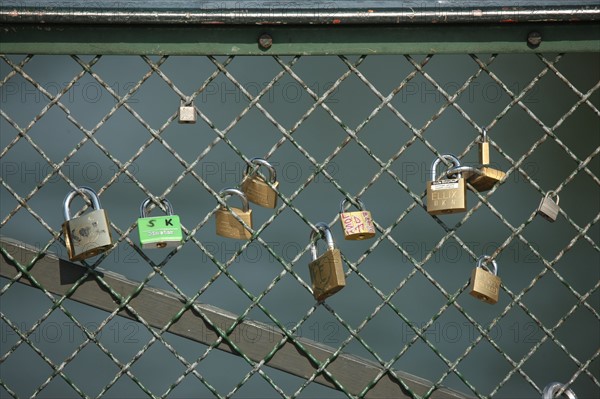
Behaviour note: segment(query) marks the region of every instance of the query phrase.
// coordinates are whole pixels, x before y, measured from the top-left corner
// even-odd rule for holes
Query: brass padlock
[[[487,303],[493,304],[497,303],[499,296],[499,292],[501,280],[497,275],[497,265],[495,260],[491,259],[491,256],[484,255],[477,260],[477,266],[472,272],[469,289],[471,295],[478,299]],[[483,262],[489,260],[493,267],[493,272],[488,271],[485,267],[484,269]]]
[[[362,240],[371,238],[375,236],[375,227],[373,223],[372,217],[370,212],[365,210],[362,202],[357,197],[356,201],[359,206],[359,211],[353,212],[344,212],[346,203],[349,202],[347,198],[342,201],[340,207],[340,221],[342,225],[345,240]]]
[[[577,399],[577,397],[573,391],[569,388],[565,390],[565,385],[559,382],[552,382],[545,387],[542,393],[542,399],[553,399],[558,398],[557,394],[562,390],[564,390],[561,396],[559,397],[565,397],[568,399]]]
[[[68,193],[63,202],[63,209],[65,221],[62,226],[68,255],[71,261],[77,261],[86,259],[97,255],[110,249],[113,244],[110,229],[110,223],[106,211],[101,209],[99,199],[95,191],[88,187],[80,187]],[[92,203],[93,211],[88,212],[78,217],[72,219],[70,213],[70,204],[76,195],[87,197]]]
[[[192,124],[196,123],[196,111],[193,103],[185,104],[183,100],[180,103],[179,112],[178,117],[179,115],[179,124]]]
[[[312,261],[309,266],[313,295],[316,300],[320,302],[344,288],[345,284],[345,275],[343,269],[340,251],[336,248],[331,233],[327,224],[320,222],[314,225],[319,231],[312,231],[310,236],[311,242],[311,247]],[[316,240],[319,238],[325,238],[328,248],[324,254],[317,258],[317,253]]]
[[[248,200],[263,207],[270,208],[275,208],[277,204],[277,194],[276,190],[278,186],[276,171],[272,165],[265,160],[260,158],[254,158],[249,161],[254,165],[265,166],[269,171],[269,182],[271,183],[272,187],[267,184],[264,179],[258,173],[258,169],[254,174],[250,174],[251,165],[247,166],[241,186],[241,190],[246,194]]]
[[[448,171],[438,178],[436,178],[436,169],[442,159],[436,158],[432,164],[431,180],[427,182],[427,212],[432,215],[455,213],[465,211],[467,206],[466,201],[466,189],[465,182],[460,173],[457,173],[458,177],[452,178],[440,178],[443,177],[448,177]],[[441,155],[442,158],[451,162],[456,167],[460,167],[460,163],[458,159],[452,155]]]
[[[542,199],[537,210],[537,214],[543,217],[550,222],[554,222],[557,218],[560,209],[559,206],[559,196],[553,191],[549,191]],[[557,201],[555,201],[550,197],[555,197]]]
[[[222,206],[221,208],[216,211],[216,234],[225,237],[237,239],[250,239],[252,236],[252,232],[246,229],[227,208]],[[229,188],[222,190],[219,194],[221,198],[225,199],[230,196],[234,195],[240,197],[242,204],[242,209],[230,207],[231,211],[235,213],[248,227],[252,228],[252,211],[249,207],[248,201],[244,193],[236,189]]]
[[[468,183],[471,184],[476,191],[481,192],[489,190],[498,182],[504,178],[505,173],[499,170],[489,167],[490,161],[490,146],[487,135],[487,129],[482,129],[482,136],[478,139],[479,151],[479,162],[480,164],[477,168],[480,173],[475,173],[465,174]]]

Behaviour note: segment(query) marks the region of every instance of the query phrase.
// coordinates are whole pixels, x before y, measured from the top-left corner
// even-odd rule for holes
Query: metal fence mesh
[[[44,389],[60,378],[80,397],[103,397],[126,375],[149,397],[169,397],[191,375],[216,397],[238,397],[247,383],[258,376],[272,388],[273,396],[301,397],[317,377],[324,376],[347,397],[364,396],[383,378],[392,378],[409,396],[417,396],[397,372],[399,361],[416,346],[438,358],[443,366],[424,397],[432,395],[439,387],[457,379],[468,394],[483,397],[501,396],[503,387],[518,376],[532,393],[540,396],[546,382],[524,366],[549,342],[569,364],[570,373],[563,381],[568,387],[584,379],[599,392],[598,340],[575,354],[558,331],[583,309],[597,329],[600,319],[597,300],[599,278],[591,274],[592,285],[586,288],[575,287],[556,265],[572,250],[585,246],[595,260],[600,252],[597,240],[598,209],[586,220],[572,217],[562,208],[559,215],[574,233],[560,250],[548,257],[528,236],[526,229],[536,218],[535,208],[528,209],[522,219],[508,218],[492,199],[516,176],[542,197],[551,189],[558,194],[584,174],[591,194],[597,198],[600,186],[597,164],[600,146],[590,145],[586,155],[577,155],[557,132],[576,113],[584,109],[596,130],[600,116],[598,105],[599,80],[590,88],[576,87],[561,70],[561,60],[569,55],[529,55],[536,59],[536,67],[523,87],[512,88],[493,68],[502,55],[468,55],[460,56],[475,67],[473,72],[452,87],[428,73],[428,64],[438,56],[403,56],[409,71],[398,78],[395,86],[382,88],[361,66],[373,56],[330,58],[344,70],[325,88],[316,89],[295,67],[304,57],[271,57],[280,70],[260,87],[246,87],[232,70],[236,57],[195,57],[211,63],[213,72],[191,92],[189,87],[181,87],[167,69],[169,57],[138,56],[147,71],[133,84],[117,90],[102,74],[101,57],[69,56],[79,70],[58,90],[45,87],[27,69],[39,56],[0,56],[5,66],[0,88],[19,78],[36,89],[44,105],[22,124],[4,106],[0,111],[4,123],[1,159],[8,161],[12,150],[27,143],[49,166],[36,184],[23,193],[3,174],[1,181],[4,203],[0,225],[6,233],[12,219],[26,211],[51,237],[40,246],[38,255],[24,263],[14,259],[3,246],[2,252],[19,270],[17,277],[4,280],[0,295],[6,298],[23,275],[36,283],[31,271],[44,253],[64,242],[58,223],[47,221],[37,204],[47,183],[59,180],[73,189],[80,184],[64,169],[82,148],[99,150],[115,167],[113,174],[97,188],[100,197],[125,176],[144,194],[157,202],[173,193],[182,182],[190,181],[214,197],[214,207],[195,224],[182,219],[185,243],[158,260],[141,249],[136,236],[136,224],[111,223],[119,247],[129,246],[149,267],[134,292],[123,297],[92,270],[111,261],[110,251],[88,264],[88,272],[73,283],[67,295],[55,296],[42,285],[37,286],[49,300],[47,310],[25,329],[3,305],[0,318],[17,337],[3,348],[0,363],[6,365],[27,345],[52,371],[25,395],[45,398]],[[316,303],[290,324],[262,301],[284,279],[293,278],[294,284],[309,293],[310,283],[305,272],[309,246],[308,233],[318,220],[298,203],[305,190],[323,177],[333,189],[327,192],[352,201],[383,181],[411,198],[392,223],[381,224],[373,211],[378,234],[356,258],[342,254],[347,276],[369,287],[378,304],[358,321],[328,302]],[[288,192],[280,192],[280,204],[264,222],[255,224],[253,240],[244,242],[223,260],[197,234],[212,229],[212,220],[220,205],[219,188],[209,184],[198,168],[216,146],[225,146],[246,164],[255,155],[239,145],[231,134],[250,114],[259,115],[269,128],[270,149],[260,156],[269,160],[283,147],[293,146],[311,167],[312,173]],[[506,164],[506,179],[485,194],[472,191],[477,203],[456,219],[432,217],[443,234],[422,256],[415,255],[393,232],[403,227],[419,209],[426,209],[424,185],[412,186],[396,168],[416,142],[428,148],[432,158],[447,153],[427,134],[430,127],[452,109],[463,119],[473,136],[457,156],[463,160],[477,148],[476,138],[484,126],[489,132],[498,163]],[[495,259],[517,242],[542,267],[518,286],[504,281],[500,295],[508,301],[498,305],[492,318],[483,320],[463,304],[469,281],[463,272],[456,287],[447,284],[427,265],[451,241],[472,259],[464,264],[473,265],[482,252],[461,235],[461,228],[485,208],[507,232],[491,255]],[[195,103],[199,122],[214,132],[214,139],[191,158],[180,154],[163,133],[177,121],[177,106],[167,119],[155,124],[153,116],[130,102],[151,81],[163,83],[184,103]],[[158,275],[168,289],[181,297],[181,308],[163,328],[153,328],[130,303]],[[249,303],[231,326],[216,326],[196,303],[216,281],[229,280]],[[92,274],[119,304],[92,329],[70,308],[68,297]],[[189,309],[199,314],[217,331],[218,338],[198,355],[183,354],[164,334]],[[274,343],[270,354],[260,361],[251,360],[229,335],[244,321],[258,314],[285,334],[282,340]],[[335,346],[335,353],[324,361],[317,360],[298,338],[298,332],[316,312],[324,311],[346,334]],[[327,369],[343,352],[355,352],[357,347],[382,367],[380,374],[354,395]],[[150,136],[131,156],[116,155],[97,134],[105,123],[125,110]],[[91,78],[115,99],[113,106],[92,126],[85,124],[65,99],[82,78]],[[51,356],[32,337],[42,324],[59,311],[86,336],[64,356]],[[295,388],[279,383],[266,364],[286,342],[293,342],[297,349],[316,365],[313,375]],[[132,356],[115,356],[114,349],[98,338],[125,308],[147,331],[149,338]],[[220,389],[198,368],[223,341],[248,364],[248,369],[229,390]],[[61,159],[49,153],[30,132],[46,117],[59,109],[80,136]],[[67,366],[94,345],[117,367],[114,376],[94,393],[73,377]],[[551,322],[523,299],[547,275],[553,275],[573,298],[573,304]],[[555,187],[535,180],[525,168],[537,150],[550,141],[575,165]],[[261,290],[250,288],[231,268],[251,245],[258,245],[276,261],[279,270]],[[157,391],[134,366],[159,342],[184,369],[163,391]],[[573,99],[568,107],[550,124],[525,100],[548,75],[558,79]],[[182,251],[191,250],[218,269],[195,291],[183,290],[170,276],[168,265]],[[542,334],[522,354],[509,350],[493,333],[495,326],[518,308]],[[347,79],[358,79],[377,104],[360,121],[349,123],[330,98]],[[415,278],[427,280],[429,288],[442,297],[442,303],[423,324],[393,300]],[[276,116],[265,99],[281,79],[291,79],[312,101],[293,123],[288,124],[289,116]],[[448,314],[460,314],[474,329],[473,339],[455,354],[442,350],[427,332]],[[401,321],[412,335],[390,354],[382,355],[377,344],[364,339],[364,329],[381,313]],[[519,108],[527,119],[527,128],[534,127],[538,138],[515,155],[495,142],[495,128]],[[483,341],[501,356],[503,366],[496,382],[488,388],[461,371],[461,366]],[[298,227],[307,238],[296,256],[284,256],[263,234],[282,213],[295,213]],[[199,104],[207,89],[216,81],[225,81],[242,100],[226,125],[214,121]],[[371,278],[363,263],[383,245],[390,246],[409,271],[387,289]],[[397,149],[384,155],[361,133],[385,111],[410,135]],[[461,98],[484,76],[509,101],[482,124],[477,110],[461,104]],[[359,148],[377,167],[371,178],[347,185],[328,168],[350,147]],[[161,163],[174,166],[168,156],[183,169],[166,188],[157,190],[151,182],[139,178],[132,167],[144,163],[143,153],[162,147]],[[430,117],[422,122],[406,114],[395,101],[418,79],[433,88],[430,96],[440,99]],[[344,134],[331,152],[295,135],[317,113],[335,123]],[[0,385],[11,397],[19,397],[10,378],[0,376]],[[339,216],[334,215],[326,222],[337,225]],[[289,103],[290,113],[299,112]]]

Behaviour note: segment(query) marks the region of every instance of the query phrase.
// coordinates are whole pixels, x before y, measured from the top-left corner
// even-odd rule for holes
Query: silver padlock
[[[184,124],[192,124],[196,123],[196,111],[193,103],[186,105],[182,99],[180,104],[179,111],[179,123]]]
[[[543,217],[550,222],[554,222],[557,218],[560,209],[559,206],[559,196],[553,191],[549,191],[541,201],[539,206],[537,210],[537,214]],[[552,197],[556,197],[556,202],[551,198]]]
[[[564,388],[564,385],[558,382],[554,382],[547,385],[544,389],[542,395],[542,399],[553,399],[557,398],[556,394],[562,389]],[[569,399],[578,399],[574,392],[570,389],[565,389],[560,397],[565,397]]]

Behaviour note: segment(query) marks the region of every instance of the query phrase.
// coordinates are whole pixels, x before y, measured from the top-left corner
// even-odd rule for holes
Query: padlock
[[[465,211],[467,206],[466,201],[466,190],[465,181],[459,173],[457,173],[458,177],[452,178],[436,178],[436,169],[442,159],[436,158],[432,165],[431,180],[427,182],[427,212],[432,215],[456,213]],[[460,163],[458,159],[451,155],[442,155],[441,157],[446,160],[452,162],[455,167],[460,167]]]
[[[542,393],[542,399],[553,399],[558,398],[557,394],[559,393],[561,389],[564,389],[563,393],[560,397],[565,397],[569,399],[577,399],[577,397],[573,391],[569,388],[564,390],[565,385],[558,382],[552,382],[545,387]]]
[[[465,174],[468,183],[472,185],[475,190],[479,192],[490,190],[496,183],[504,178],[505,173],[499,170],[489,167],[490,161],[490,146],[487,135],[486,129],[482,129],[482,137],[478,139],[479,151],[479,160],[480,166],[477,167],[480,173]]]
[[[192,124],[196,123],[196,111],[193,103],[191,103],[186,105],[183,100],[180,102],[179,113],[179,124]]]
[[[260,206],[268,208],[275,208],[277,204],[277,194],[276,190],[278,186],[276,171],[272,165],[265,160],[260,158],[254,158],[249,161],[254,165],[265,166],[269,171],[269,181],[273,187],[271,187],[265,182],[264,178],[259,175],[257,170],[252,174],[250,174],[251,165],[248,165],[245,171],[243,180],[241,185],[241,189],[245,194],[248,200]]]
[[[147,198],[141,203],[140,210],[141,217],[137,220],[140,243],[143,248],[157,248],[176,247],[182,242],[183,236],[179,216],[173,214],[173,209],[169,201],[164,199],[160,202],[165,205],[168,215],[160,217],[147,217],[147,208],[152,202],[151,198]]]
[[[311,242],[311,247],[312,261],[309,266],[313,295],[316,300],[321,302],[345,287],[345,275],[343,269],[340,251],[335,246],[331,233],[327,224],[320,222],[314,225],[319,231],[312,231],[310,236]],[[327,251],[318,258],[317,253],[316,240],[319,238],[325,238],[327,245]]]
[[[86,259],[97,255],[108,250],[112,247],[113,243],[110,231],[110,223],[106,211],[101,209],[99,199],[94,190],[88,187],[80,187],[68,193],[63,202],[63,209],[65,221],[62,226],[68,255],[71,261],[77,261]],[[92,203],[93,210],[71,220],[70,209],[70,204],[76,195],[87,197]]]
[[[353,212],[344,212],[346,203],[349,202],[347,198],[342,201],[340,207],[340,221],[342,225],[345,240],[362,240],[371,238],[375,236],[375,227],[373,223],[372,217],[370,212],[365,210],[362,202],[357,197],[356,201],[359,206],[359,211]]]
[[[497,275],[497,265],[495,260],[491,259],[491,256],[484,255],[478,259],[476,268],[472,272],[469,289],[471,295],[478,299],[487,303],[493,304],[497,303],[499,296],[499,292],[501,280]],[[493,267],[493,272],[484,269],[483,262],[489,260]]]
[[[543,217],[550,222],[554,222],[557,218],[560,209],[559,206],[559,196],[553,191],[549,191],[542,199],[537,210],[537,214]],[[552,197],[556,197],[556,202],[551,198]]]
[[[252,232],[247,230],[233,215],[228,209],[222,206],[221,208],[216,211],[216,234],[225,237],[237,239],[250,239],[252,236]],[[219,194],[224,200],[229,196],[234,195],[240,197],[242,204],[242,209],[231,207],[231,211],[235,212],[236,215],[241,218],[248,227],[252,228],[252,211],[249,207],[248,201],[244,193],[239,190],[230,188],[222,190]]]

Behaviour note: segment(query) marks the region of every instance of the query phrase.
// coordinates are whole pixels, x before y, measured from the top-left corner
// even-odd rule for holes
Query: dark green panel
[[[491,52],[495,53],[560,52],[587,52],[600,50],[600,29],[598,23],[584,24],[535,24],[408,26],[331,26],[327,27],[293,26],[266,27],[260,26],[164,26],[114,25],[110,26],[52,25],[2,25],[3,39],[0,49],[3,53],[69,54],[119,54],[194,55],[213,54],[218,55],[309,54],[320,55],[339,54],[470,53]],[[258,47],[258,37],[265,32],[273,37],[273,46],[267,50]],[[542,41],[538,48],[528,47],[527,38],[531,31],[541,32]]]

